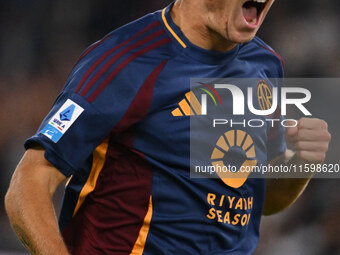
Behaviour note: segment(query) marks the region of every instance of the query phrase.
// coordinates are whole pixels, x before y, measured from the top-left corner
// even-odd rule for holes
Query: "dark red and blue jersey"
[[[155,12],[116,30],[91,46],[83,53],[69,77],[64,88],[36,134],[25,142],[26,149],[35,142],[41,144],[46,150],[45,157],[68,178],[59,224],[64,240],[72,254],[132,254],[137,255],[184,254],[251,254],[257,245],[265,192],[265,180],[248,178],[239,186],[218,178],[190,178],[190,114],[197,113],[200,106],[191,90],[190,78],[220,77],[253,78],[265,80],[271,77],[283,77],[281,59],[257,37],[247,44],[240,44],[230,51],[224,53],[208,51],[193,45],[173,22],[170,15],[171,5],[162,11]],[[283,153],[285,149],[283,130],[279,128],[274,129],[266,127],[254,131],[246,128],[225,128],[225,137],[219,140],[220,133],[213,138],[220,142],[219,148],[238,146],[243,148],[250,147],[247,152],[253,161],[247,163],[265,164],[271,159]],[[214,154],[218,159],[219,152]]]

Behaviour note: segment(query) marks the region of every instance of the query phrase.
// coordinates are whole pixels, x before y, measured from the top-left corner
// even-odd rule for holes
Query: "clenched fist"
[[[294,148],[299,159],[305,161],[309,163],[322,163],[325,159],[331,138],[331,136],[328,131],[328,127],[327,123],[323,120],[314,118],[302,118],[298,121],[298,125],[295,127],[290,127],[286,128],[286,135],[287,141],[293,144]]]

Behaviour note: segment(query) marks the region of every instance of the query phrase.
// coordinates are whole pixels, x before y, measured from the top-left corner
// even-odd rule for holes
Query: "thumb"
[[[286,123],[288,127],[286,127],[286,136],[288,141],[290,142],[294,142],[296,140],[298,132],[298,127],[296,126],[294,127],[295,122],[291,121],[287,121]]]

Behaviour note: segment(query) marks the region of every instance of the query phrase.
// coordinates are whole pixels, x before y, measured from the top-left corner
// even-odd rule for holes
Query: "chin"
[[[228,40],[233,42],[236,43],[247,43],[251,41],[255,37],[256,33],[236,33],[238,34],[233,34],[229,35]]]

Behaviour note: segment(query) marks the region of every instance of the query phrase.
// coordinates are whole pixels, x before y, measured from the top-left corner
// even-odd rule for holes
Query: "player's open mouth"
[[[252,26],[257,26],[261,18],[262,14],[267,2],[267,0],[252,0],[245,2],[242,7],[242,10],[244,18],[247,23]]]

